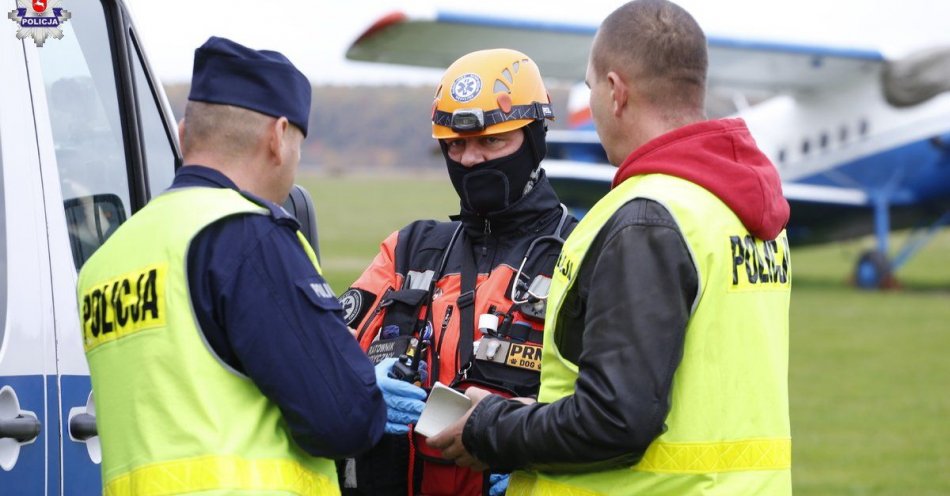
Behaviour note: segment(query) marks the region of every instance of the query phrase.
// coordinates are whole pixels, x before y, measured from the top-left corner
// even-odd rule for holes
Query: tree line
[[[310,130],[303,146],[301,164],[304,168],[315,168],[332,173],[356,170],[410,168],[443,168],[444,163],[435,141],[431,137],[431,114],[434,88],[425,86],[344,86],[320,85],[313,88],[313,98],[310,115]],[[569,85],[549,87],[557,118],[550,128],[564,128],[568,117],[566,106]],[[187,84],[165,86],[170,104],[177,120],[183,116],[189,88]]]

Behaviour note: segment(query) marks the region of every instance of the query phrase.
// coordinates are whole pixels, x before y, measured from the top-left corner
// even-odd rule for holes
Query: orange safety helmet
[[[555,119],[548,95],[537,67],[531,59],[523,53],[509,49],[492,49],[473,52],[461,57],[446,70],[436,92],[432,113],[432,137],[439,139],[498,134],[523,127],[536,120]]]

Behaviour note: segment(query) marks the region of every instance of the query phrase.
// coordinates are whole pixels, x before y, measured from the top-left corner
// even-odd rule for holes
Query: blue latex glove
[[[404,434],[409,432],[408,425],[417,422],[424,407],[425,391],[421,388],[406,382],[389,377],[389,373],[397,358],[388,358],[376,365],[375,370],[377,384],[383,395],[387,408],[387,422],[385,428],[386,434]]]
[[[489,477],[490,488],[489,493],[490,496],[499,496],[504,495],[507,489],[509,480],[509,474],[491,474]]]

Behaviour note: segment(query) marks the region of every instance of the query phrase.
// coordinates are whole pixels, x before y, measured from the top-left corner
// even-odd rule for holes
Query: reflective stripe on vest
[[[651,472],[682,473],[707,473],[752,470],[777,470],[790,468],[791,455],[791,440],[787,438],[775,438],[773,439],[750,439],[735,441],[707,443],[673,443],[655,442],[650,445],[642,460],[633,468],[638,471]]]
[[[657,174],[633,177],[612,190],[588,212],[565,243],[555,271],[547,308],[540,402],[550,403],[573,393],[578,367],[562,356],[554,338],[558,314],[577,277],[578,270],[593,240],[614,212],[636,197],[657,201],[671,213],[683,235],[697,270],[699,292],[687,327],[683,359],[674,375],[670,412],[666,420],[667,430],[649,446],[642,460],[635,466],[609,471],[584,474],[518,473],[512,477],[508,495],[542,495],[553,494],[701,494],[708,495],[753,494],[791,494],[791,448],[787,394],[788,320],[791,268],[785,232],[775,241],[754,240],[731,210],[712,194],[691,182]]]
[[[195,235],[213,222],[231,215],[269,215],[269,211],[229,189],[192,188],[172,190],[159,196],[120,227],[81,269],[78,288],[84,345],[91,372],[103,458],[102,469],[106,494],[152,495],[193,493],[329,495],[339,495],[334,461],[307,455],[293,440],[277,405],[264,396],[250,379],[221,362],[207,343],[195,320],[188,285],[186,262],[188,249]],[[298,231],[297,238],[319,273],[313,251]]]
[[[325,475],[312,473],[294,462],[286,460],[249,460],[231,456],[208,456],[140,467],[109,482],[104,489],[104,496],[156,496],[209,491],[224,489],[272,491],[296,495],[320,495],[339,494],[335,481],[331,482]]]

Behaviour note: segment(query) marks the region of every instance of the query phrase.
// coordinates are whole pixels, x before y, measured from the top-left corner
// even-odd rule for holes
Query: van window
[[[71,0],[70,7],[76,14],[63,26],[64,38],[38,49],[47,95],[50,118],[61,185],[67,213],[67,221],[75,264],[78,269],[86,260],[130,213],[130,192],[127,165],[116,85],[114,64],[103,6],[97,0]],[[109,198],[108,208],[93,208],[94,203],[102,203],[101,198]],[[118,208],[122,215],[115,215],[112,207]]]
[[[159,112],[160,104],[143,68],[142,51],[134,37],[132,39],[135,51],[132,56],[132,63],[135,79],[135,92],[142,128],[144,152],[147,166],[149,189],[153,197],[159,194],[170,186],[174,177],[175,169],[175,155],[170,135]]]

